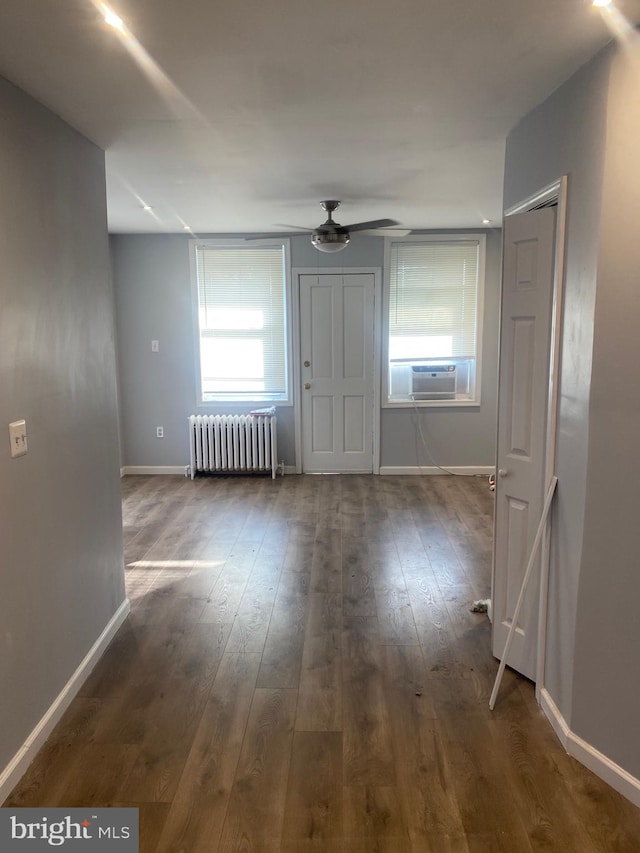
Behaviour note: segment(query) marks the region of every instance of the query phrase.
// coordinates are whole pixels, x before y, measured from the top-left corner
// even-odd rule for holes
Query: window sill
[[[230,408],[242,408],[242,409],[275,406],[277,408],[293,406],[293,401],[289,400],[264,399],[250,398],[244,399],[219,397],[211,400],[199,400],[196,404],[196,409],[209,409],[215,407],[226,406]]]
[[[480,398],[473,399],[469,398],[450,400],[413,400],[406,398],[401,399],[393,399],[383,402],[382,408],[409,408],[413,409],[418,408],[478,408],[480,405]]]

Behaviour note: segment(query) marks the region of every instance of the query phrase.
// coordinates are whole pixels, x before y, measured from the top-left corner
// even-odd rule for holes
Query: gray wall
[[[637,449],[640,432],[639,338],[640,312],[638,223],[640,219],[640,120],[638,112],[640,46],[631,40],[624,49],[612,44],[522,122],[508,138],[505,179],[505,202],[508,206],[564,173],[569,174],[569,206],[557,471],[560,483],[553,532],[546,686],[572,731],[635,777],[640,779],[640,741],[636,732],[640,711],[640,682],[637,677],[640,581],[637,497],[640,468]]]
[[[640,223],[640,117],[637,107],[640,94],[640,45],[633,41],[626,52],[617,53],[612,62],[606,126],[606,152],[602,198],[592,376],[589,415],[588,481],[583,552],[577,610],[573,729],[586,740],[640,779],[640,739],[637,732],[640,715],[640,681],[638,671],[640,652],[640,528],[638,522],[638,488],[640,484],[640,378],[640,241],[637,234]]]
[[[196,411],[196,361],[191,299],[188,238],[182,235],[116,235],[111,238],[116,294],[123,443],[122,466],[181,466],[188,463],[187,416]],[[500,271],[500,231],[489,231],[488,235],[485,313],[483,389],[482,406],[471,409],[431,409],[422,415],[425,432],[439,463],[449,465],[490,465],[494,464],[498,310]],[[328,268],[383,267],[384,241],[380,238],[357,238],[339,255],[318,253],[305,235],[291,239],[291,266],[321,271]],[[381,418],[382,466],[429,465],[423,450],[417,445],[418,434],[413,410],[383,410]],[[282,406],[278,408],[279,456],[289,465],[295,465],[294,408]],[[246,407],[221,404],[198,409],[203,412],[246,411]],[[151,339],[160,340],[160,353],[151,353]],[[154,438],[157,425],[164,426],[165,439]]]
[[[553,522],[555,534],[552,543],[546,685],[565,718],[571,721],[576,612],[583,539],[589,429],[589,412],[600,200],[605,145],[604,128],[608,74],[606,62],[599,58],[587,65],[520,123],[507,139],[504,191],[505,209],[516,204],[565,174],[569,175],[569,197],[566,247],[566,268],[557,461],[559,484]]]
[[[0,626],[0,770],[10,761],[98,638],[124,598],[113,321],[107,234],[103,153],[30,98],[0,78],[0,187],[0,422]],[[7,423],[26,418],[29,450],[25,457],[10,459]]]

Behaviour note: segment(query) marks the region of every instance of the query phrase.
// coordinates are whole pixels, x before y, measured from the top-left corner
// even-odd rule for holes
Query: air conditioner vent
[[[456,364],[438,363],[436,364],[426,364],[412,365],[411,372],[411,396],[416,400],[452,400],[456,398]]]

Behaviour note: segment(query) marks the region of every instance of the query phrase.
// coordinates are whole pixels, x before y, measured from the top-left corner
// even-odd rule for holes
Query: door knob
[[[304,388],[305,390],[309,390],[311,387],[311,383],[309,382],[305,382],[304,384]]]
[[[507,473],[509,473],[507,469],[502,469],[502,468],[498,470],[498,473],[499,477],[504,478],[509,474]]]
[[[304,362],[304,366],[306,367],[310,367],[310,361],[306,360]]]

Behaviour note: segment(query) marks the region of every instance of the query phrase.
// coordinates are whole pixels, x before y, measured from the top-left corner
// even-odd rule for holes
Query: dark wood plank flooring
[[[290,476],[283,479],[128,477],[123,480],[125,556],[131,615],[6,805],[31,806],[127,805],[140,807],[143,853],[213,853],[217,851],[363,853],[538,853],[639,853],[640,811],[564,753],[534,700],[532,684],[507,670],[496,710],[489,713],[488,698],[498,665],[491,655],[488,618],[468,611],[472,600],[490,595],[493,499],[484,479],[452,477]]]

